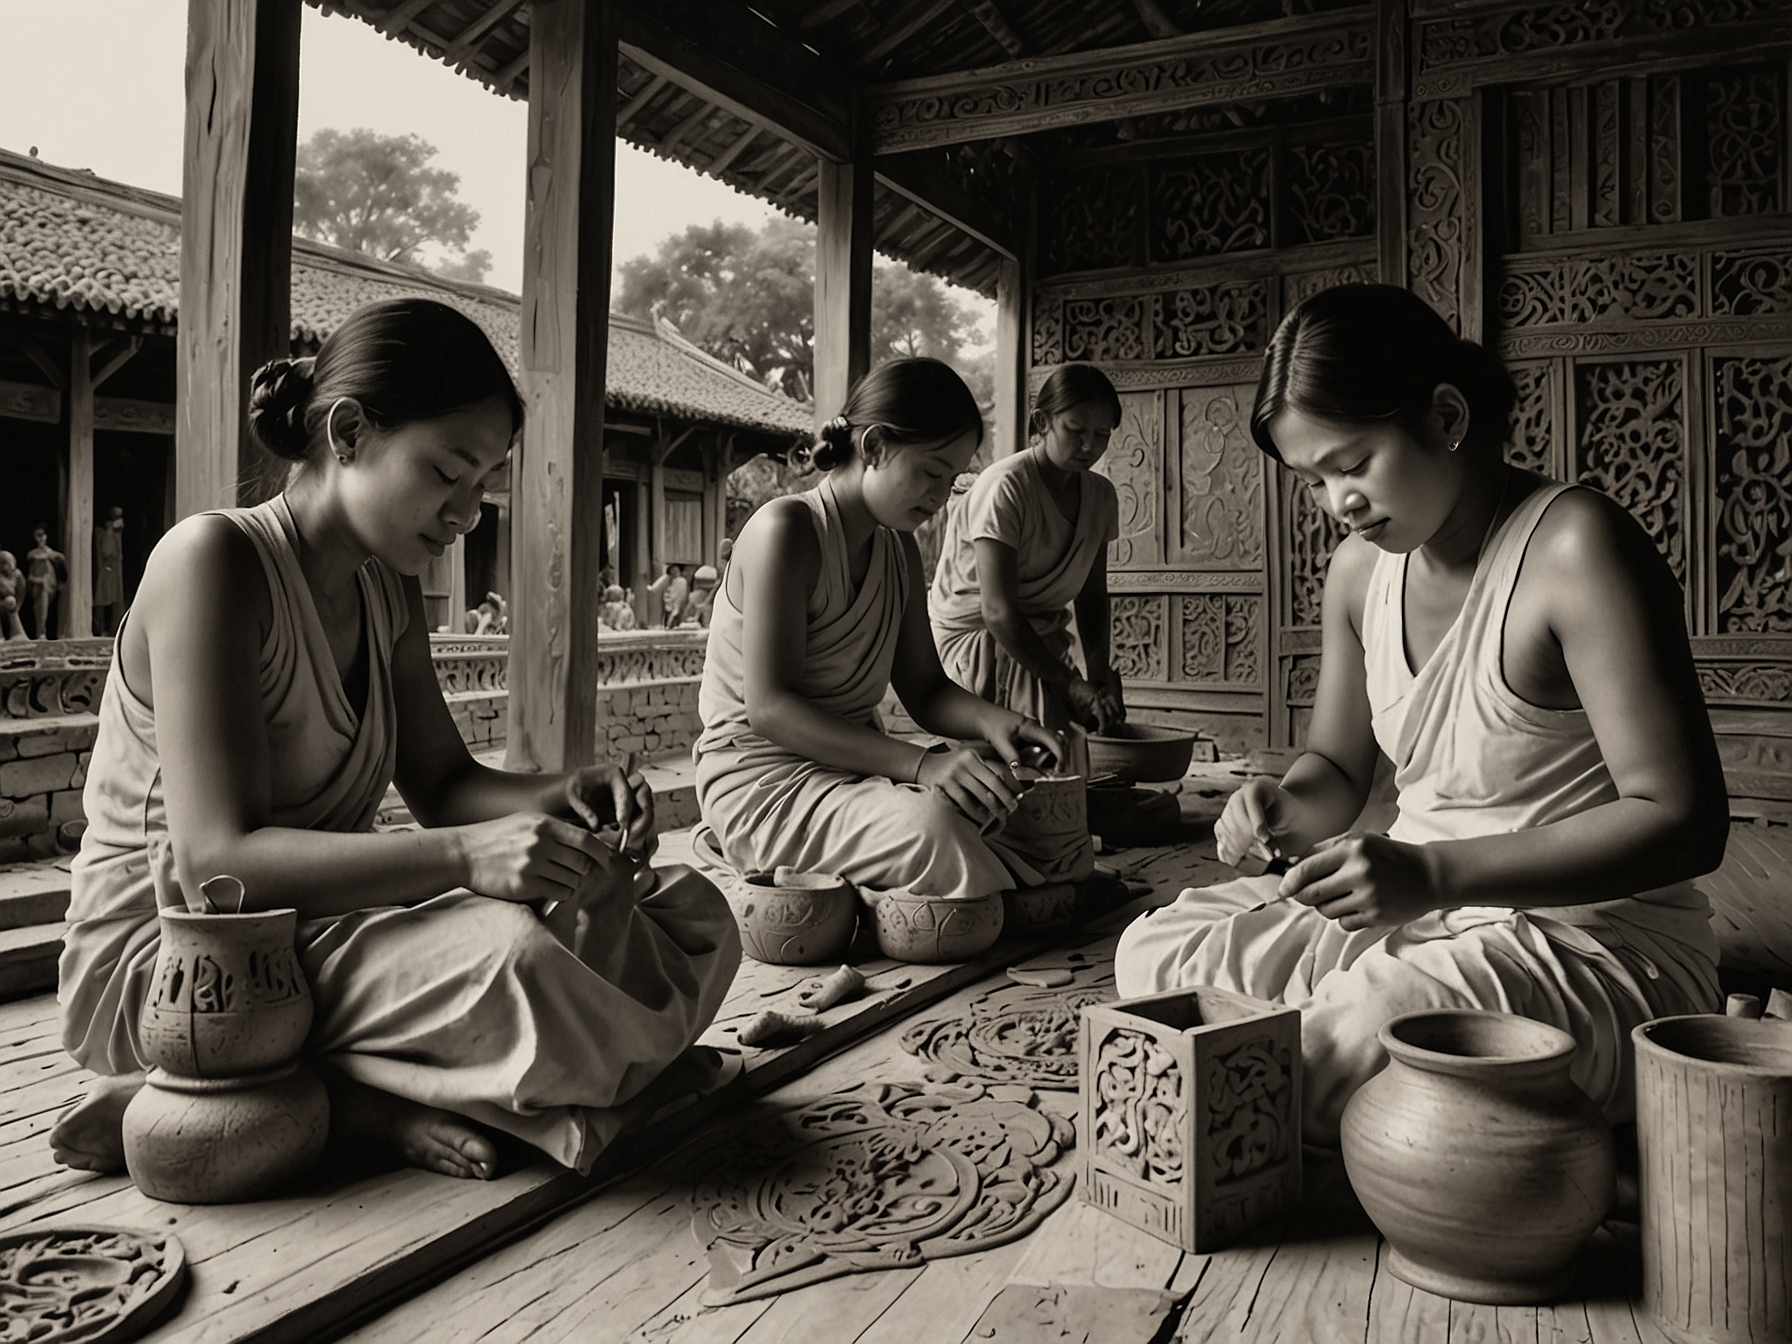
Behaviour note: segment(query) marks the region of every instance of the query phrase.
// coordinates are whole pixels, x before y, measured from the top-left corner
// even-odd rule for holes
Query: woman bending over
[[[652,799],[643,782],[610,766],[545,777],[489,770],[469,758],[436,682],[417,574],[477,522],[484,487],[503,465],[523,412],[509,375],[482,331],[452,307],[408,298],[360,308],[309,359],[272,361],[254,377],[250,427],[266,448],[302,464],[283,494],[257,507],[188,517],[157,545],[117,644],[84,795],[88,826],[77,861],[59,991],[64,1046],[102,1079],[51,1136],[59,1161],[98,1171],[122,1167],[121,1116],[146,1067],[138,1032],[158,950],[158,908],[182,908],[204,880],[226,872],[242,879],[245,909],[297,908],[297,949],[314,991],[316,1017],[306,1049],[330,1087],[334,1129],[387,1144],[410,1163],[460,1177],[494,1174],[496,1129],[583,1170],[629,1118],[625,1108],[712,1020],[739,960],[736,926],[719,892],[689,869],[665,869],[648,896],[632,856],[651,845]],[[392,780],[425,830],[373,833],[373,818]]]
[[[976,898],[1014,886],[1013,878],[980,832],[1016,805],[1017,783],[1009,767],[1029,744],[1060,752],[1058,739],[1035,721],[979,698],[946,678],[929,633],[921,562],[912,532],[939,509],[982,438],[982,418],[968,389],[949,367],[932,359],[903,359],[881,365],[856,383],[841,415],[824,426],[811,460],[827,473],[813,490],[767,503],[745,524],[715,599],[699,706],[704,728],[695,748],[699,805],[729,864],[745,873],[787,866],[837,873],[873,892],[900,888],[932,896]],[[876,710],[891,685],[919,726],[945,737],[981,743],[934,752],[884,734]]]
[[[1292,860],[1287,872],[1190,891],[1126,929],[1116,957],[1118,988],[1128,996],[1197,983],[1223,986],[1302,1008],[1307,1137],[1334,1142],[1344,1102],[1384,1061],[1375,1032],[1396,1014],[1442,1006],[1504,1010],[1564,1028],[1578,1041],[1573,1077],[1615,1120],[1633,1109],[1630,1028],[1657,1015],[1712,1011],[1719,1002],[1707,901],[1690,881],[1720,864],[1728,831],[1725,785],[1683,624],[1683,594],[1648,535],[1610,498],[1505,464],[1501,452],[1515,395],[1506,371],[1404,289],[1353,284],[1313,295],[1286,316],[1268,351],[1251,426],[1259,447],[1298,477],[1319,507],[1350,529],[1332,558],[1324,592],[1322,669],[1305,750],[1279,783],[1257,778],[1233,795],[1215,829],[1221,859]],[[1353,832],[1381,753],[1391,762],[1399,814],[1387,834]]]

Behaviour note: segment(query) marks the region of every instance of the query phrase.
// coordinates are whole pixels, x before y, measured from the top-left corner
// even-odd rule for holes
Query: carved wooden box
[[[1080,1198],[1184,1250],[1204,1252],[1218,1248],[1244,1231],[1298,1205],[1301,1195],[1301,1068],[1299,1011],[1229,991],[1200,987],[1082,1008],[1079,1041],[1083,1171]]]

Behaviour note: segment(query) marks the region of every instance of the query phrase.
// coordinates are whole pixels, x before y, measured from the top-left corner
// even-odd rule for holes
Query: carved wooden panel
[[[1127,266],[1137,263],[1138,219],[1143,197],[1141,177],[1135,168],[1083,171],[1051,179],[1044,195],[1051,208],[1041,212],[1043,269],[1046,273]]]
[[[1365,143],[1290,145],[1284,159],[1286,213],[1282,243],[1314,243],[1336,239],[1373,236],[1375,228],[1375,170],[1373,145]]]
[[[1548,475],[1558,475],[1555,416],[1554,362],[1547,360],[1508,362],[1518,392],[1511,432],[1507,440],[1506,457],[1513,464]]]
[[[1464,182],[1467,124],[1466,102],[1460,99],[1408,104],[1408,286],[1460,331],[1462,315],[1460,285],[1465,243]]]
[[[1164,557],[1163,534],[1164,394],[1159,391],[1121,392],[1122,418],[1110,441],[1109,449],[1095,469],[1114,483],[1119,503],[1119,537],[1110,545],[1108,561],[1111,568],[1143,568],[1160,566]]]
[[[1792,632],[1792,355],[1775,357],[1727,356],[1712,360],[1712,394],[1715,405],[1717,626],[1720,633]]]
[[[1585,324],[1621,320],[1637,322],[1682,319],[1702,314],[1698,257],[1677,250],[1585,256],[1521,256],[1509,258],[1496,298],[1502,322],[1511,329],[1547,324]]]
[[[1267,341],[1267,282],[1256,279],[1194,286],[1152,295],[1150,353],[1155,359],[1225,354],[1261,348]]]
[[[1081,1007],[1115,998],[1112,972],[1065,966],[1073,974],[1069,987],[1054,990],[1004,984],[972,1001],[967,1012],[956,1016],[918,1020],[905,1029],[898,1040],[904,1050],[927,1062],[929,1080],[942,1083],[1018,1084],[1037,1089],[1074,1091],[1078,1088],[1077,1030]]]
[[[1149,357],[1150,351],[1147,318],[1158,295],[1119,295],[1105,298],[1066,300],[1063,305],[1064,338],[1063,347],[1065,360],[1098,362],[1136,360]]]
[[[1575,375],[1577,430],[1573,461],[1575,479],[1597,486],[1629,510],[1661,548],[1676,576],[1685,582],[1686,568],[1683,485],[1686,476],[1684,366],[1678,357],[1577,364]]]
[[[1126,595],[1111,597],[1111,665],[1126,681],[1166,681],[1168,657],[1166,618],[1167,597],[1163,595]]]
[[[1267,339],[1267,282],[1262,277],[1189,284],[1166,289],[1130,290],[1121,284],[1107,285],[1094,294],[1079,286],[1068,293],[1045,291],[1036,296],[1032,356],[1035,367],[1080,360],[1098,363],[1174,359],[1244,353],[1260,349]]]
[[[1051,366],[1063,363],[1063,299],[1054,301],[1041,296],[1035,303],[1031,343],[1031,362],[1037,366]]]
[[[1286,699],[1290,705],[1312,706],[1315,698],[1321,661],[1319,655],[1297,655],[1288,660],[1287,672]]]
[[[1716,250],[1710,254],[1710,284],[1709,309],[1713,316],[1763,316],[1792,313],[1792,253],[1783,247]]]
[[[1184,681],[1255,686],[1261,682],[1262,597],[1254,594],[1182,594],[1178,600],[1181,641],[1180,678]]]
[[[1710,73],[1705,82],[1708,210],[1714,218],[1771,213],[1782,209],[1783,164],[1785,160],[1785,97],[1783,68],[1761,67]]]
[[[1316,627],[1320,625],[1325,574],[1333,552],[1346,534],[1346,529],[1320,508],[1311,492],[1289,473],[1284,472],[1284,515],[1287,527],[1289,572],[1287,585],[1290,625],[1297,627]]]
[[[1284,313],[1310,295],[1337,285],[1353,283],[1376,283],[1379,278],[1376,266],[1372,263],[1352,263],[1311,271],[1290,272],[1283,277],[1283,309]]]
[[[1202,569],[1259,569],[1264,559],[1263,510],[1264,458],[1249,434],[1249,417],[1256,390],[1254,384],[1238,384],[1226,387],[1188,388],[1181,392],[1176,483],[1182,500],[1174,528],[1171,560],[1181,566]]]
[[[1265,145],[1224,154],[1204,155],[1155,164],[1151,173],[1150,250],[1151,261],[1172,263],[1195,258],[1266,247],[1270,244],[1270,149]]]

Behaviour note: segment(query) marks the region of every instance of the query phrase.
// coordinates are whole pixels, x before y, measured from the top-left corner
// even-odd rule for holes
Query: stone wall
[[[689,750],[700,730],[697,702],[708,632],[704,629],[686,628],[674,630],[623,631],[605,635],[600,643],[597,712],[600,760],[618,761],[630,751],[649,758]]]

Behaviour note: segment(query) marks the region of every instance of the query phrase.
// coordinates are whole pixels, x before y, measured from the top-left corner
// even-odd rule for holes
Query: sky
[[[0,0],[0,31],[10,56],[0,83],[0,147],[26,154],[34,147],[45,162],[172,194],[180,193],[186,0]],[[459,197],[479,211],[482,220],[469,246],[493,255],[487,282],[516,293],[521,287],[526,106],[503,97],[355,19],[324,15],[307,4],[302,18],[300,140],[322,127],[369,127],[383,134],[418,134],[438,149],[433,165],[459,174]],[[682,167],[619,143],[614,255],[620,261],[654,249],[660,239],[689,225],[719,219],[756,226],[773,213],[769,206]]]

